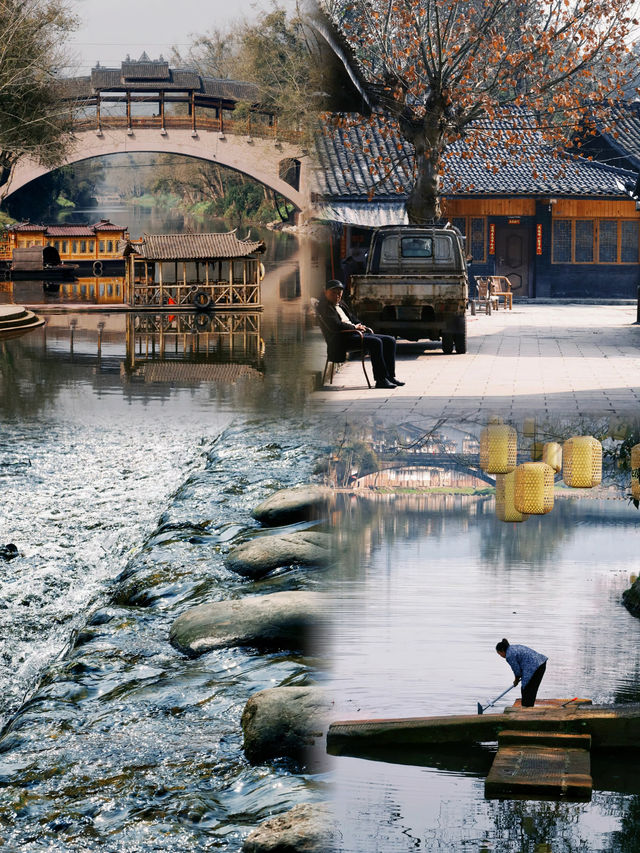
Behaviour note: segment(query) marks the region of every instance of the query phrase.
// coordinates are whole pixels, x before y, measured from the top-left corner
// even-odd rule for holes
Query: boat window
[[[86,240],[82,240],[81,243],[81,253],[86,253],[87,251],[87,242]]]
[[[99,251],[102,253],[104,253],[105,249],[105,242],[104,240],[100,240],[99,243]]]

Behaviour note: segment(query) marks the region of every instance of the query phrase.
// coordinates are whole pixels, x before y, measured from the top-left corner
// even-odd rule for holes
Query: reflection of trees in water
[[[593,849],[590,843],[580,837],[579,819],[589,805],[555,802],[510,800],[512,801],[489,801],[487,805],[489,817],[494,821],[493,837],[487,839],[489,849],[497,853],[560,853],[587,853]]]
[[[33,416],[46,408],[58,395],[59,389],[58,368],[56,364],[41,358],[40,352],[30,347],[20,339],[0,344],[0,412],[4,418]]]
[[[489,520],[480,541],[480,556],[485,563],[495,566],[525,563],[532,566],[542,566],[552,558],[561,544],[571,538],[575,532],[575,516],[574,507],[570,502],[556,503],[552,512],[544,516],[530,516],[526,521],[517,523],[504,523],[494,517]]]
[[[637,853],[640,848],[640,796],[635,795],[627,798],[621,796],[617,798],[617,806],[613,812],[614,815],[622,813],[621,830],[612,833],[611,853]]]
[[[635,519],[628,516],[626,503],[619,501],[614,503],[583,499],[561,499],[556,501],[553,511],[544,516],[531,516],[523,523],[504,523],[495,518],[495,500],[489,497],[458,495],[428,494],[424,495],[385,495],[361,497],[344,495],[342,538],[346,539],[345,547],[353,549],[354,554],[369,553],[383,545],[388,548],[392,543],[428,537],[435,541],[472,534],[477,537],[480,558],[485,564],[496,567],[524,564],[539,568],[553,560],[560,548],[578,534],[581,525],[611,526],[612,530],[634,523]]]

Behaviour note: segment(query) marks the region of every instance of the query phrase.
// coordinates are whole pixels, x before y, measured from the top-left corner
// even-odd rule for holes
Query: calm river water
[[[352,503],[347,513],[352,534],[347,546],[350,554],[336,575],[331,683],[338,719],[401,717],[475,713],[478,701],[485,706],[512,683],[511,669],[493,650],[502,637],[543,651],[549,659],[540,697],[587,697],[596,702],[640,702],[640,622],[621,605],[621,595],[640,568],[638,510],[624,501],[559,500],[551,514],[519,525],[496,521],[492,498],[441,496],[387,498]],[[489,750],[467,750],[462,754],[445,750],[438,754],[390,752],[374,760],[334,758],[335,802],[345,853],[392,853],[409,850],[444,851],[629,851],[640,850],[640,758],[619,756],[593,763],[595,792],[590,805],[484,800],[484,779],[494,756]],[[498,703],[497,711],[514,702],[519,688]]]
[[[4,849],[73,851],[240,850],[244,836],[260,821],[299,802],[327,798],[326,780],[283,762],[252,768],[243,757],[240,716],[250,694],[269,685],[304,683],[315,675],[313,662],[300,656],[232,648],[191,661],[170,647],[167,634],[175,617],[195,603],[276,589],[313,587],[319,582],[296,571],[253,585],[224,569],[223,553],[256,532],[251,509],[277,488],[308,481],[326,440],[304,413],[309,380],[304,366],[309,324],[304,307],[312,285],[297,265],[298,241],[287,235],[270,235],[263,314],[231,336],[217,327],[164,328],[165,346],[161,351],[153,316],[110,312],[49,313],[46,328],[0,345],[0,543],[16,542],[21,556],[0,566],[0,682],[3,735],[0,741],[0,837]],[[279,285],[293,276],[298,289]]]

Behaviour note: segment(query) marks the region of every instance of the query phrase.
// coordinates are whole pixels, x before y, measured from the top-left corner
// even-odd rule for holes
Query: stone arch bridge
[[[89,76],[65,81],[69,108],[73,115],[74,139],[65,159],[56,168],[96,157],[119,153],[167,153],[196,158],[236,170],[256,180],[293,205],[303,220],[309,212],[311,195],[310,179],[312,171],[309,154],[303,146],[301,133],[279,131],[276,117],[260,107],[257,87],[249,83],[203,77],[191,69],[171,69],[164,60],[151,61],[144,53],[140,60],[123,62],[120,69],[95,67]],[[6,198],[35,179],[53,170],[23,156],[18,162],[0,193]]]

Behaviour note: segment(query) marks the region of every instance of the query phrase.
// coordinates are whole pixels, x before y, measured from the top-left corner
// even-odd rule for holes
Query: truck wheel
[[[443,353],[448,355],[453,353],[454,345],[454,336],[447,333],[442,333],[442,340],[441,344]]]
[[[455,345],[456,353],[461,354],[466,353],[467,349],[467,345],[466,330],[465,332],[452,335]]]

